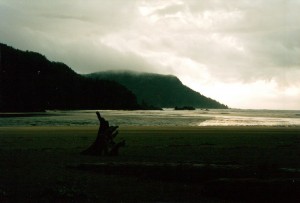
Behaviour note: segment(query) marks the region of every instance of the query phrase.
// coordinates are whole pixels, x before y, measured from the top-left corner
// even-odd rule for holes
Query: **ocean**
[[[157,110],[137,111],[105,110],[99,110],[102,116],[109,121],[111,125],[126,126],[274,126],[287,127],[300,126],[300,110],[253,110],[231,109],[211,109],[181,110],[165,109],[161,111]],[[78,110],[74,111],[48,111],[41,113],[18,113],[12,114],[0,113],[0,127],[19,126],[83,126],[87,125],[91,126],[99,124],[95,112],[97,110]]]

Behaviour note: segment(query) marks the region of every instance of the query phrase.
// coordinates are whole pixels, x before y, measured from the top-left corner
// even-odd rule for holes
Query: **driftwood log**
[[[109,126],[109,122],[102,117],[101,116],[99,112],[97,111],[96,113],[100,124],[97,137],[93,144],[85,150],[81,152],[84,155],[99,156],[106,155],[110,156],[114,156],[118,155],[120,147],[126,146],[125,145],[125,140],[121,141],[122,142],[116,143],[115,144],[114,139],[118,134],[118,126]]]

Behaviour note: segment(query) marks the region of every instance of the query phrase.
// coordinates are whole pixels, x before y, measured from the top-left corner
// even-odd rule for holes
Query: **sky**
[[[25,0],[0,0],[0,42],[4,43],[19,49],[35,51],[45,55],[49,60],[63,62],[79,73],[88,73],[106,70],[130,70],[175,75],[186,85],[206,96],[212,98],[233,108],[256,109],[300,109],[300,0],[144,0]]]

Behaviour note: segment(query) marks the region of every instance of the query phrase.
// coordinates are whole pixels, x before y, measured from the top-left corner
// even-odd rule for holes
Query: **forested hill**
[[[51,62],[43,55],[33,52],[18,50],[0,43],[0,112],[35,111],[43,111],[47,109],[135,109],[139,108],[135,95],[123,86],[113,81],[95,80],[84,77],[76,73],[70,68],[63,63]]]
[[[210,98],[208,98],[195,91],[184,85],[182,83],[177,77],[170,75],[164,75],[148,73],[140,73],[128,71],[107,71],[103,72],[92,73],[85,76],[88,78],[101,79],[115,81],[123,85],[133,92],[137,97],[139,104],[146,103],[153,106],[164,107],[189,106],[193,106],[197,108],[228,108],[227,106],[220,103]]]

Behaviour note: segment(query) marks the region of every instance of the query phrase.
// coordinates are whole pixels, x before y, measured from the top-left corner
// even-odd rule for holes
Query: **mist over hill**
[[[58,109],[148,109],[158,107],[193,106],[199,108],[226,108],[228,107],[212,99],[206,97],[182,84],[180,80],[174,76],[149,73],[143,73],[124,71],[110,71],[94,73],[82,76],[78,74],[65,64],[58,62],[51,62],[44,56],[38,53],[27,51],[22,51],[0,43],[0,112],[40,111]]]
[[[38,53],[27,51],[22,51],[0,43],[0,112],[40,111],[48,109],[136,109],[140,108],[134,94],[123,86],[115,82],[111,81],[89,79],[78,74],[65,64],[57,62],[51,62],[44,56]]]
[[[119,83],[123,85],[133,92],[137,97],[139,104],[143,104],[144,103],[155,106],[162,107],[189,106],[193,106],[197,108],[228,108],[227,106],[216,101],[210,98],[206,97],[184,85],[182,83],[178,78],[172,75],[165,75],[150,73],[142,73],[130,71],[105,71],[103,72],[98,72],[85,75],[87,78],[107,80],[114,81]]]

